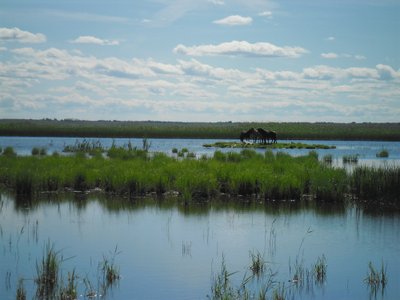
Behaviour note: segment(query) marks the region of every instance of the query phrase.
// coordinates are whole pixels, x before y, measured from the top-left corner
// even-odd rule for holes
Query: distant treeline
[[[340,123],[320,122],[316,123],[298,122],[192,122],[133,121],[106,121],[56,120],[48,119],[38,120],[16,119],[1,119],[0,124],[0,136],[52,136],[75,137],[102,137],[157,138],[199,138],[234,139],[238,138],[241,131],[251,128],[263,128],[276,131],[279,139],[340,140],[367,140],[400,141],[400,123]]]

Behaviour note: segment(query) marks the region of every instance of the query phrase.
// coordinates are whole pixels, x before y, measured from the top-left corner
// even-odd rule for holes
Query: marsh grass
[[[400,168],[395,166],[371,167],[359,166],[353,170],[350,178],[352,191],[356,196],[359,202],[374,205],[387,205],[394,208],[400,208],[400,195],[399,191],[400,181]]]
[[[355,170],[351,175],[341,168],[333,168],[319,161],[317,153],[312,151],[308,155],[296,157],[280,152],[275,154],[270,151],[259,153],[252,149],[244,149],[239,153],[215,151],[213,157],[190,158],[186,157],[179,159],[160,153],[149,153],[145,150],[128,147],[118,147],[114,146],[107,151],[108,158],[102,156],[88,157],[85,153],[79,152],[73,156],[50,156],[38,157],[34,156],[20,157],[0,156],[0,183],[9,188],[14,189],[17,195],[33,196],[41,192],[49,192],[71,190],[86,192],[93,190],[133,197],[154,194],[161,196],[169,192],[176,192],[186,201],[210,199],[225,194],[237,197],[243,196],[267,201],[284,200],[302,200],[304,195],[322,202],[336,202],[343,201],[347,193],[352,192],[360,196],[367,195],[378,197],[384,201],[394,201],[390,197],[398,191],[400,168],[396,167],[383,172],[370,167]],[[354,175],[361,174],[361,178]]]

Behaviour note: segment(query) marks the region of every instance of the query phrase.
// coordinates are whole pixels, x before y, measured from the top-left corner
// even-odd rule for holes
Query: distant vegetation
[[[233,122],[217,122],[213,123],[201,122],[168,122],[146,121],[90,121],[68,120],[14,120],[2,119],[0,123],[0,135],[5,136],[57,136],[80,137],[123,137],[146,138],[209,138],[238,139],[241,131],[252,127],[257,128],[261,127],[267,129],[277,131],[278,140],[293,139],[328,140],[375,140],[400,141],[400,123],[303,123],[289,122],[281,123]]]

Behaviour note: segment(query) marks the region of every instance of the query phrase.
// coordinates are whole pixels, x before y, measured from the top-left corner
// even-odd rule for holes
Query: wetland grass
[[[380,201],[398,201],[398,192],[400,168],[396,167],[381,169],[370,167],[357,167],[351,175],[341,168],[333,168],[319,160],[316,152],[311,151],[308,155],[295,157],[282,152],[274,153],[268,150],[263,154],[251,149],[242,149],[239,153],[215,151],[213,157],[202,157],[198,159],[187,151],[177,151],[187,153],[185,158],[172,157],[162,153],[150,153],[146,150],[129,147],[120,147],[112,146],[107,152],[107,157],[101,155],[90,157],[81,152],[71,156],[9,156],[4,154],[0,156],[0,184],[15,191],[17,195],[34,196],[42,192],[78,191],[85,192],[93,190],[132,197],[154,194],[160,196],[166,193],[177,193],[187,201],[196,200],[206,200],[222,195],[237,197],[250,197],[266,201],[285,200],[301,200],[305,194],[310,199],[326,202],[343,201],[347,193],[353,193],[359,198],[370,200],[374,197]]]
[[[58,285],[59,281],[59,271],[62,258],[60,257],[60,253],[54,250],[54,245],[50,245],[50,243],[47,243],[43,257],[41,262],[36,264],[36,268],[37,274],[35,280],[34,280],[37,286],[36,295],[39,299],[45,299],[54,297],[56,289]]]

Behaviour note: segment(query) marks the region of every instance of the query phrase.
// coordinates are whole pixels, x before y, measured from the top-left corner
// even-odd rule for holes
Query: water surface
[[[82,299],[85,292],[83,278],[87,278],[97,285],[98,267],[104,256],[111,257],[116,247],[119,253],[115,257],[115,262],[120,268],[121,280],[101,299],[206,299],[210,292],[213,275],[219,272],[223,256],[229,272],[238,272],[231,276],[232,284],[239,286],[244,276],[251,274],[249,252],[260,252],[268,263],[267,267],[277,273],[274,280],[283,284],[289,296],[298,299],[396,299],[400,293],[400,215],[391,213],[376,214],[352,207],[287,202],[279,204],[248,202],[219,202],[185,205],[176,200],[132,200],[94,195],[43,196],[41,201],[27,201],[2,193],[0,206],[0,299],[15,299],[16,282],[23,277],[29,300],[35,292],[33,280],[36,273],[36,262],[40,260],[47,241],[51,241],[67,260],[62,263],[63,275],[75,268],[80,277],[78,288]],[[289,269],[297,259],[307,269],[323,254],[327,259],[327,278],[323,285],[300,289],[289,282],[293,275]],[[364,282],[370,260],[379,269],[382,262],[387,266],[388,285],[375,296]],[[256,292],[266,280],[265,276],[248,284]]]
[[[336,146],[336,149],[316,149],[321,159],[325,155],[332,155],[334,166],[342,166],[342,157],[345,155],[358,155],[359,164],[374,165],[388,165],[399,164],[400,158],[400,142],[368,141],[338,141],[293,140],[284,142],[299,142],[309,144],[322,144],[332,146]],[[30,155],[33,147],[46,148],[49,154],[56,151],[61,153],[66,145],[74,145],[76,141],[82,142],[84,138],[46,137],[6,137],[2,136],[0,139],[0,147],[12,146],[19,155]],[[150,151],[167,153],[171,154],[173,148],[181,149],[185,148],[199,156],[204,154],[208,155],[212,155],[216,149],[203,147],[204,144],[211,144],[220,141],[233,141],[231,140],[199,139],[150,139]],[[121,138],[119,139],[105,138],[86,139],[93,142],[100,141],[104,147],[109,148],[114,143],[118,146],[122,146],[126,145],[130,142],[132,146],[141,149],[143,145],[143,139],[133,139]],[[306,149],[277,149],[273,152],[283,151],[295,156],[308,154],[310,150]],[[385,148],[389,153],[389,158],[376,158],[376,154]],[[227,149],[218,149],[224,152],[233,151],[239,152],[242,149]],[[265,149],[257,149],[257,151],[264,154]]]

